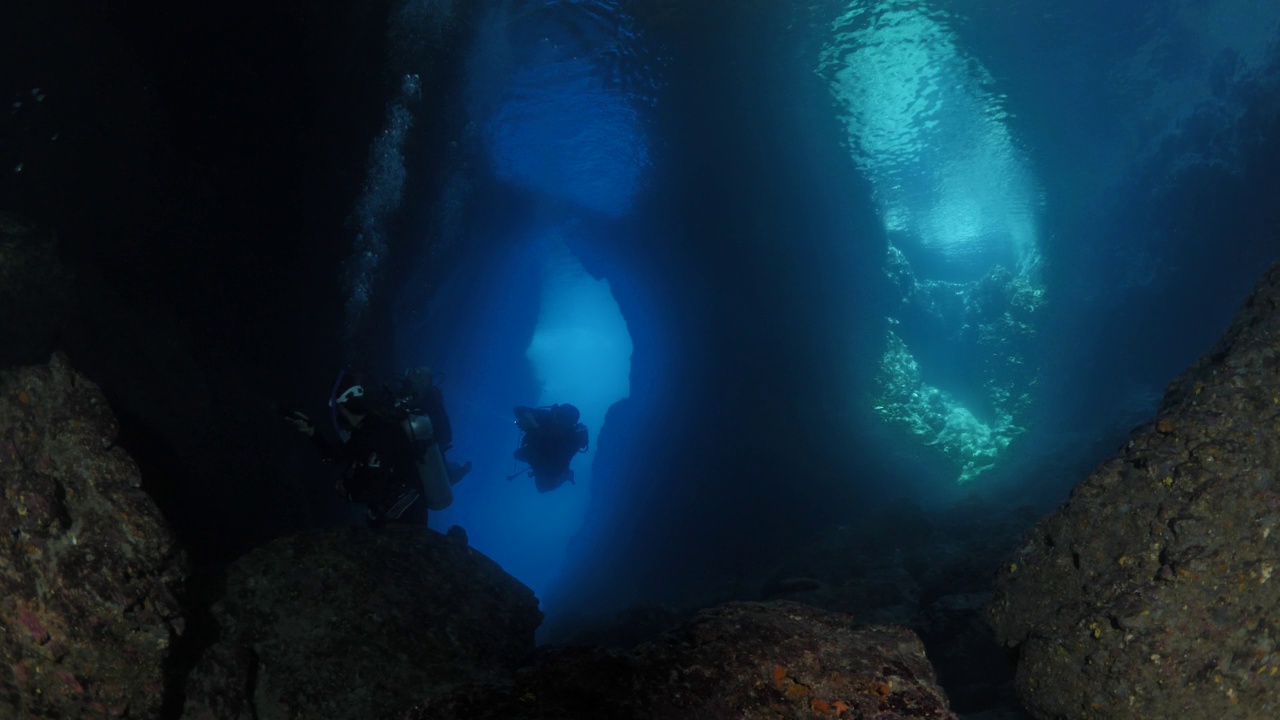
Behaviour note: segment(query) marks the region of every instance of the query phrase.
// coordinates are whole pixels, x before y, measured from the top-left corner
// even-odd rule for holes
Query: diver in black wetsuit
[[[538,492],[547,492],[556,489],[566,482],[573,482],[574,472],[568,467],[574,455],[585,450],[588,445],[588,430],[579,420],[580,414],[575,406],[567,403],[535,408],[520,406],[514,407],[515,423],[524,433],[521,444],[513,454],[514,459],[530,464],[529,474],[533,476]]]
[[[343,465],[344,472],[335,489],[350,500],[367,506],[370,525],[379,525],[392,522],[424,525],[428,509],[441,510],[452,502],[449,476],[432,432],[432,423],[427,415],[409,415],[391,405],[383,406],[367,397],[363,386],[353,379],[343,386],[331,402],[337,424],[350,435],[346,442],[336,443],[317,432],[309,417],[297,411],[287,412],[286,417],[302,432],[311,437],[323,460]]]

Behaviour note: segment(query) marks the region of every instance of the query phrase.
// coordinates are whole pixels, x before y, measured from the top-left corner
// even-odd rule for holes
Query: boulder
[[[1074,489],[1069,501],[1037,525],[1000,571],[988,617],[1001,643],[1017,651],[1019,693],[1037,718],[1280,718],[1280,575],[1280,468],[1280,264],[1268,271],[1215,348],[1169,387],[1155,418],[1134,431],[1129,442]]]
[[[332,720],[375,720],[400,717],[419,700],[446,692],[460,683],[506,677],[535,649],[534,634],[542,616],[532,592],[475,549],[424,527],[392,526],[380,529],[341,528],[309,532],[276,540],[243,556],[227,570],[223,595],[211,608],[220,639],[205,651],[188,681],[184,720],[282,720],[305,717]]]
[[[185,579],[186,566],[156,506],[141,489],[138,467],[116,443],[119,426],[98,388],[70,368],[65,357],[55,354],[48,365],[0,373],[0,664],[0,718],[47,718],[158,717],[165,696],[164,662],[184,623],[173,590]]]
[[[546,651],[539,662],[517,674],[514,682],[471,683],[443,696],[425,699],[405,720],[597,720],[684,720],[690,718],[784,719],[789,718],[876,718],[884,720],[915,718],[954,719],[918,638],[902,627],[854,625],[847,616],[788,601],[762,603],[736,602],[706,610],[669,633],[624,653],[589,646]]]

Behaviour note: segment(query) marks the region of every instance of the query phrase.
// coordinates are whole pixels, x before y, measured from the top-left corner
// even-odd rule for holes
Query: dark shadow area
[[[161,720],[175,720],[182,717],[186,700],[186,686],[188,678],[201,660],[205,652],[218,642],[220,635],[219,626],[211,610],[213,604],[221,598],[225,591],[225,572],[221,566],[211,566],[197,569],[182,589],[178,598],[183,608],[185,620],[185,626],[182,634],[173,645],[164,673],[166,679],[163,705],[161,709]]]

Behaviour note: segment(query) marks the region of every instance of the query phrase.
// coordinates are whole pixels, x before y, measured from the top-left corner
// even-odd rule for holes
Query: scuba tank
[[[429,416],[410,414],[401,422],[401,427],[418,454],[415,463],[419,481],[427,507],[431,510],[441,510],[447,508],[452,502],[452,492],[448,474],[438,443],[433,441],[433,428]]]

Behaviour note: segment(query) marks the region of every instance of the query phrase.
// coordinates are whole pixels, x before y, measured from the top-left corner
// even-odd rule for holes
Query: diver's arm
[[[322,459],[327,462],[336,462],[340,460],[345,460],[348,454],[344,443],[334,443],[321,434],[308,415],[300,411],[281,407],[280,411],[287,421],[301,433],[309,437]]]
[[[514,411],[517,426],[524,432],[528,432],[539,427],[539,423],[536,417],[536,409],[525,406],[515,406]]]

